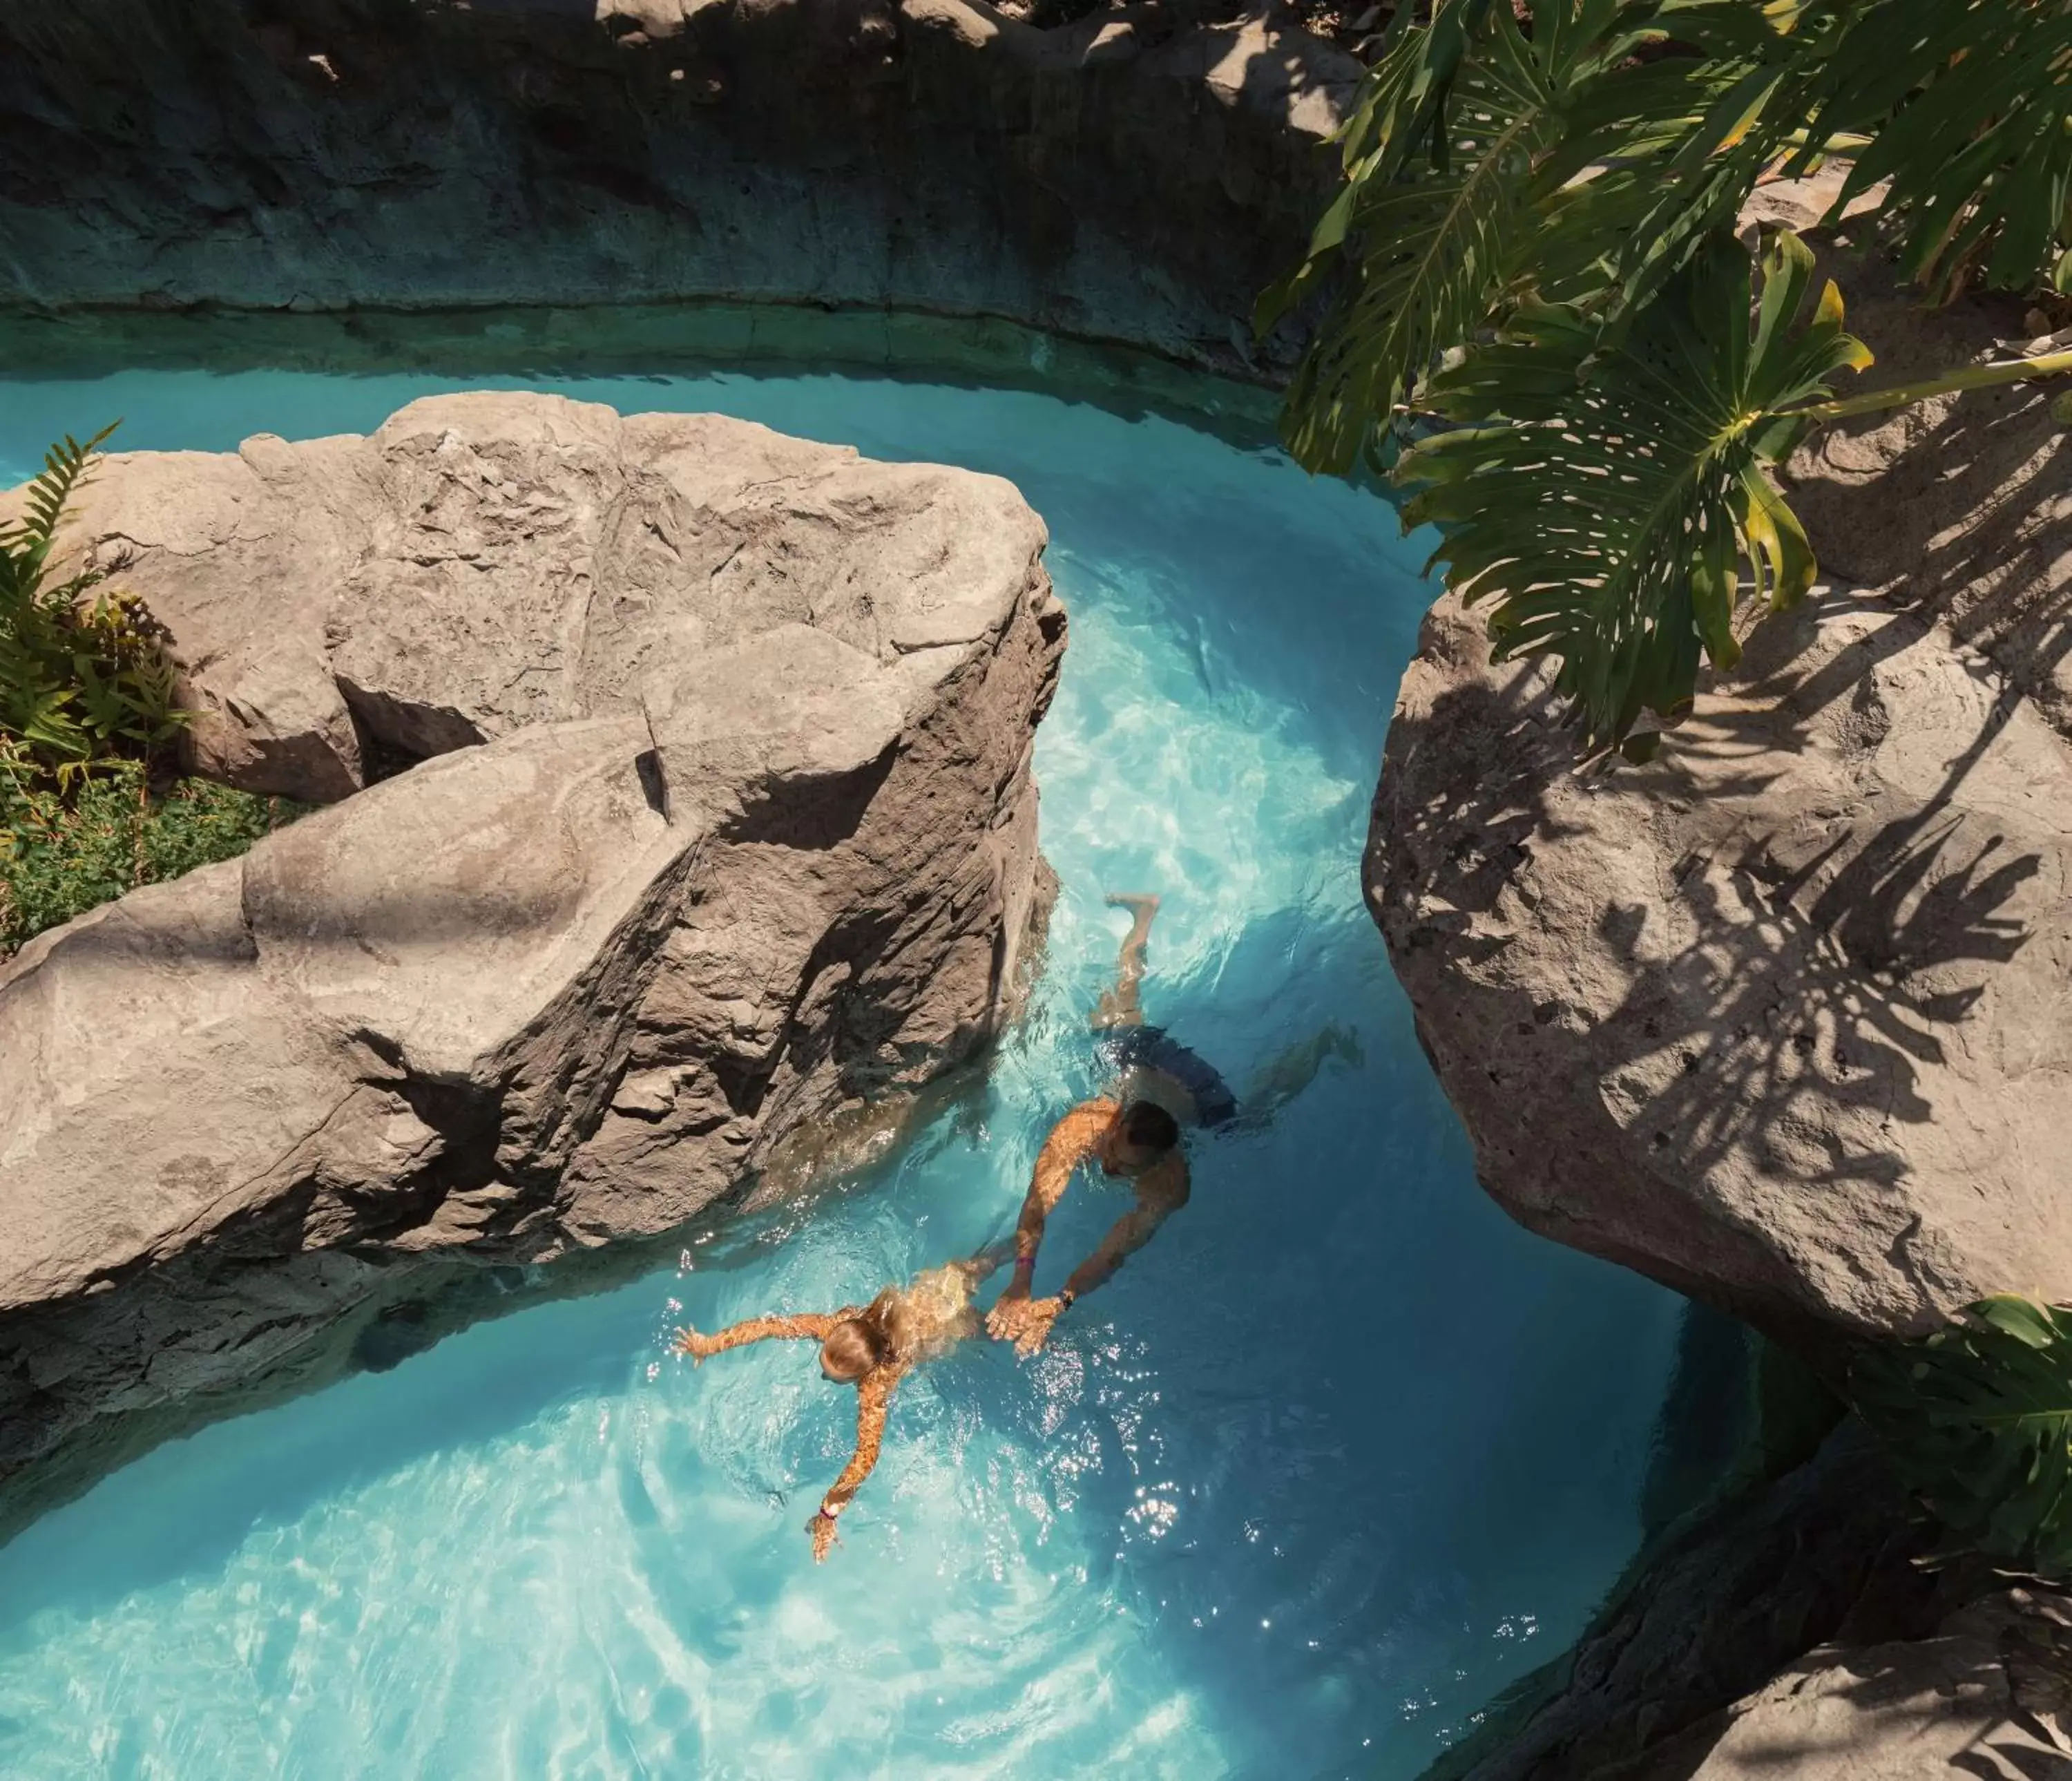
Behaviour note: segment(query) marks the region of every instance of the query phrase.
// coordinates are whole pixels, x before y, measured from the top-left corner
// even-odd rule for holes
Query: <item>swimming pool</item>
[[[1425,602],[1420,548],[1373,496],[1307,479],[1272,452],[1042,394],[869,377],[716,375],[524,380],[626,409],[716,409],[888,458],[931,458],[1011,476],[1051,526],[1050,568],[1073,620],[1063,687],[1039,742],[1044,846],[1063,884],[1038,999],[984,1084],[884,1166],[815,1207],[734,1226],[654,1278],[475,1326],[396,1367],[165,1446],[0,1548],[0,1774],[47,1778],[635,1777],[1416,1775],[1503,1685],[1559,1651],[1636,1548],[1643,1475],[1674,1358],[1680,1300],[1514,1228],[1474,1187],[1469,1148],[1426,1065],[1358,889],[1359,853],[1384,723]],[[1084,1024],[1125,924],[1105,890],[1163,892],[1145,994],[1149,1014],[1219,1064],[1242,1096],[1272,1060],[1306,1053],[1317,1074],[1267,1130],[1195,1141],[1193,1202],[1030,1363],[974,1344],[902,1388],[882,1459],[825,1568],[811,1565],[802,1524],[849,1450],[854,1397],[820,1382],[808,1347],[771,1343],[693,1368],[664,1353],[672,1326],[835,1306],[976,1246],[1008,1228],[1048,1122],[1096,1084]],[[123,414],[125,447],[226,449],[258,430],[299,436],[369,428],[438,377],[159,370],[0,385],[0,483],[27,475],[47,438]],[[1124,1203],[1081,1183],[1051,1224],[1039,1286],[1059,1281]]]

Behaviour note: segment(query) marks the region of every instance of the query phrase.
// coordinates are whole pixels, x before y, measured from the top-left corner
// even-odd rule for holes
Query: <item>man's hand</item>
[[[1026,1359],[1043,1348],[1054,1320],[1065,1308],[1063,1299],[1054,1297],[1034,1301],[1026,1297],[1003,1297],[988,1317],[988,1330],[995,1338],[1013,1342],[1018,1356]]]
[[[698,1332],[693,1328],[686,1327],[677,1330],[672,1347],[672,1353],[691,1356],[695,1367],[713,1351],[710,1347],[711,1339]]]
[[[837,1540],[837,1518],[828,1515],[824,1510],[816,1512],[808,1525],[812,1538],[813,1557],[816,1563],[824,1562]]]

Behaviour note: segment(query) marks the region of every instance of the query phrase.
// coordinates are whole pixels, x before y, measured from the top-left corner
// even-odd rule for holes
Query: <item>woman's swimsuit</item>
[[[1192,1102],[1201,1126],[1211,1129],[1232,1119],[1240,1109],[1237,1100],[1220,1073],[1189,1047],[1170,1037],[1165,1029],[1148,1024],[1110,1027],[1096,1033],[1096,1051],[1104,1066],[1120,1079],[1135,1071],[1156,1073],[1178,1083]]]

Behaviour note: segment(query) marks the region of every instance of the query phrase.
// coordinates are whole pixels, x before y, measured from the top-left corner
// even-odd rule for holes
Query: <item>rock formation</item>
[[[1391,729],[1368,858],[1368,891],[1434,1064],[1474,1141],[1481,1179],[1515,1216],[1546,1235],[1638,1269],[1818,1354],[1846,1334],[1916,1331],[1992,1289],[2072,1297],[2072,1209],[2061,1183],[2072,1034],[2062,1018],[2062,960],[2072,949],[2072,802],[2064,797],[2072,749],[1991,665],[1912,615],[1833,594],[1756,631],[1734,684],[1714,689],[1649,767],[1579,775],[1541,669],[1490,666],[1481,620],[1448,598],[1429,615]]]
[[[742,1187],[785,1142],[841,1108],[918,1085],[971,1053],[1003,1017],[1038,892],[1033,732],[1053,689],[1065,627],[1041,563],[1044,529],[1008,483],[958,471],[883,466],[714,417],[619,417],[556,397],[440,397],[407,408],[372,438],[112,463],[95,511],[137,520],[136,567],[179,624],[222,622],[227,652],[196,664],[224,723],[294,746],[224,757],[361,769],[340,718],[363,708],[384,746],[437,756],[279,832],[245,858],[134,893],[31,942],[0,979],[0,1479],[64,1449],[70,1470],[92,1470],[193,1397],[228,1398],[306,1359],[340,1320],[388,1306],[441,1262],[522,1263],[668,1231]]]
[[[2072,1212],[2063,1191],[2072,1037],[2062,1014],[2072,936],[2072,458],[2038,389],[1971,393],[1822,430],[1792,461],[1786,479],[1832,584],[1794,614],[1757,626],[1737,672],[1709,684],[1650,766],[1583,775],[1541,669],[1490,666],[1482,621],[1449,596],[1429,614],[1391,728],[1366,861],[1366,887],[1433,1063],[1473,1138],[1484,1186],[1524,1224],[1744,1316],[1833,1372],[1857,1338],[1917,1332],[1996,1289],[2072,1300]],[[1911,1567],[1923,1543],[1886,1470],[1843,1436],[1815,1462],[1720,1510],[1651,1561],[1579,1646],[1553,1697],[1440,1768],[1449,1781],[1744,1775],[1783,1766],[1813,1775],[2054,1775],[2072,1766],[2063,1594],[1963,1571],[1929,1580]],[[2030,320],[2010,306],[1971,298],[1930,315],[1844,235],[1816,242],[1891,382],[2022,350]],[[1760,192],[1748,216],[1807,228],[1826,207],[1823,193],[1782,182]]]
[[[2061,1014],[2065,958],[2072,949],[2072,724],[2063,606],[2072,575],[2072,461],[2042,390],[2011,386],[1823,430],[1790,464],[1794,502],[1836,585],[1791,616],[1757,627],[1741,668],[1709,688],[1651,767],[1580,776],[1540,674],[1526,665],[1491,668],[1479,619],[1443,599],[1429,619],[1392,727],[1367,854],[1368,894],[1442,1080],[1474,1139],[1485,1186],[1525,1224],[1708,1299],[1816,1354],[1852,1335],[1914,1332],[1992,1289],[2072,1298],[2072,1209],[2062,1184],[2072,1039]],[[1823,237],[1818,243],[1892,381],[2021,349],[2019,311],[1980,300],[1929,316],[1871,256]],[[1749,217],[1809,226],[1831,193],[1782,182],[1762,192]]]
[[[1042,541],[1042,524],[1004,482],[934,466],[882,464],[717,416],[636,415],[560,400],[479,395],[412,404],[376,433],[295,443],[261,435],[231,455],[174,453],[116,457],[80,496],[68,548],[99,562],[168,626],[195,718],[187,742],[197,771],[252,790],[328,803],[398,766],[535,724],[618,714],[665,719],[690,660],[784,626],[805,626],[915,677],[997,624],[1000,588],[1021,582]]]
[[[1970,1569],[1934,1574],[1917,1568],[1925,1530],[1909,1528],[1891,1472],[1856,1429],[1845,1427],[1807,1464],[1669,1540],[1566,1660],[1564,1685],[1542,1705],[1462,1746],[1441,1769],[1453,1781],[1686,1781],[1787,1771],[1794,1776],[1937,1777],[1967,1774],[2004,1781],[2064,1773],[2072,1750],[2072,1699],[2058,1648],[2072,1628],[2072,1596],[2042,1586],[2013,1586]]]
[[[628,303],[702,296],[858,304],[1002,316],[1069,334],[1120,340],[1242,372],[1256,362],[1248,321],[1257,292],[1294,264],[1337,175],[1328,137],[1360,64],[1314,37],[1254,20],[1195,28],[1169,6],[1133,4],[1046,32],[968,0],[276,0],[259,10],[234,0],[201,0],[170,12],[148,0],[81,0],[67,6],[11,8],[0,22],[0,304],[290,306]],[[1285,365],[1292,330],[1260,361]]]

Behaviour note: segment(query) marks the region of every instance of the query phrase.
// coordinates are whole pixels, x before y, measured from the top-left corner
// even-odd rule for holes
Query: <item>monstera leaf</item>
[[[1767,250],[1757,293],[1748,253],[1729,238],[1716,242],[1624,328],[1614,331],[1572,306],[1523,306],[1504,334],[1426,383],[1422,401],[1460,427],[1421,439],[1399,462],[1404,524],[1437,523],[1448,585],[1471,602],[1494,601],[1490,630],[1498,656],[1552,655],[1591,746],[1620,745],[1644,710],[1674,722],[1689,706],[1702,651],[1722,668],[1739,659],[1733,621],[1744,587],[1777,610],[1803,596],[1817,570],[1803,529],[1766,475],[1805,430],[1799,409],[1827,394],[1830,376],[1870,362],[1868,351],[1844,329],[1841,297],[1829,282],[1804,319],[1814,271],[1811,250],[1786,232]]]
[[[1865,1351],[1852,1369],[1851,1387],[1856,1409],[1887,1447],[1907,1484],[1959,1541],[2006,1564],[2057,1576],[2072,1574],[2072,1311],[2040,1306],[2018,1297],[1998,1295],[1969,1307],[1960,1321],[1921,1340]]]
[[[1832,214],[1889,181],[1877,209],[1901,237],[1902,269],[1945,301],[1975,272],[1992,286],[2021,290],[2066,261],[2062,257],[2072,182],[2072,0],[1879,0],[1844,8],[1848,23],[1821,64],[1804,104],[1809,125],[1799,167],[1839,132],[1869,133]]]
[[[1262,332],[1330,273],[1339,274],[1338,293],[1291,386],[1283,433],[1292,453],[1309,468],[1338,474],[1350,469],[1440,354],[1470,335],[1514,287],[1530,286],[1558,259],[1562,269],[1591,265],[1632,228],[1636,212],[1626,162],[1667,132],[1688,126],[1694,110],[1692,63],[1651,71],[1630,68],[1633,51],[1663,35],[1650,23],[1651,9],[1623,0],[1541,0],[1527,38],[1507,0],[1437,0],[1429,25],[1412,25],[1413,6],[1397,7],[1389,44],[1342,133],[1346,183],[1316,228],[1305,263],[1261,300],[1257,319]],[[1597,168],[1588,195],[1552,234],[1542,211],[1584,166]],[[1612,70],[1628,71],[1618,103],[1594,102],[1582,128],[1569,113]]]

